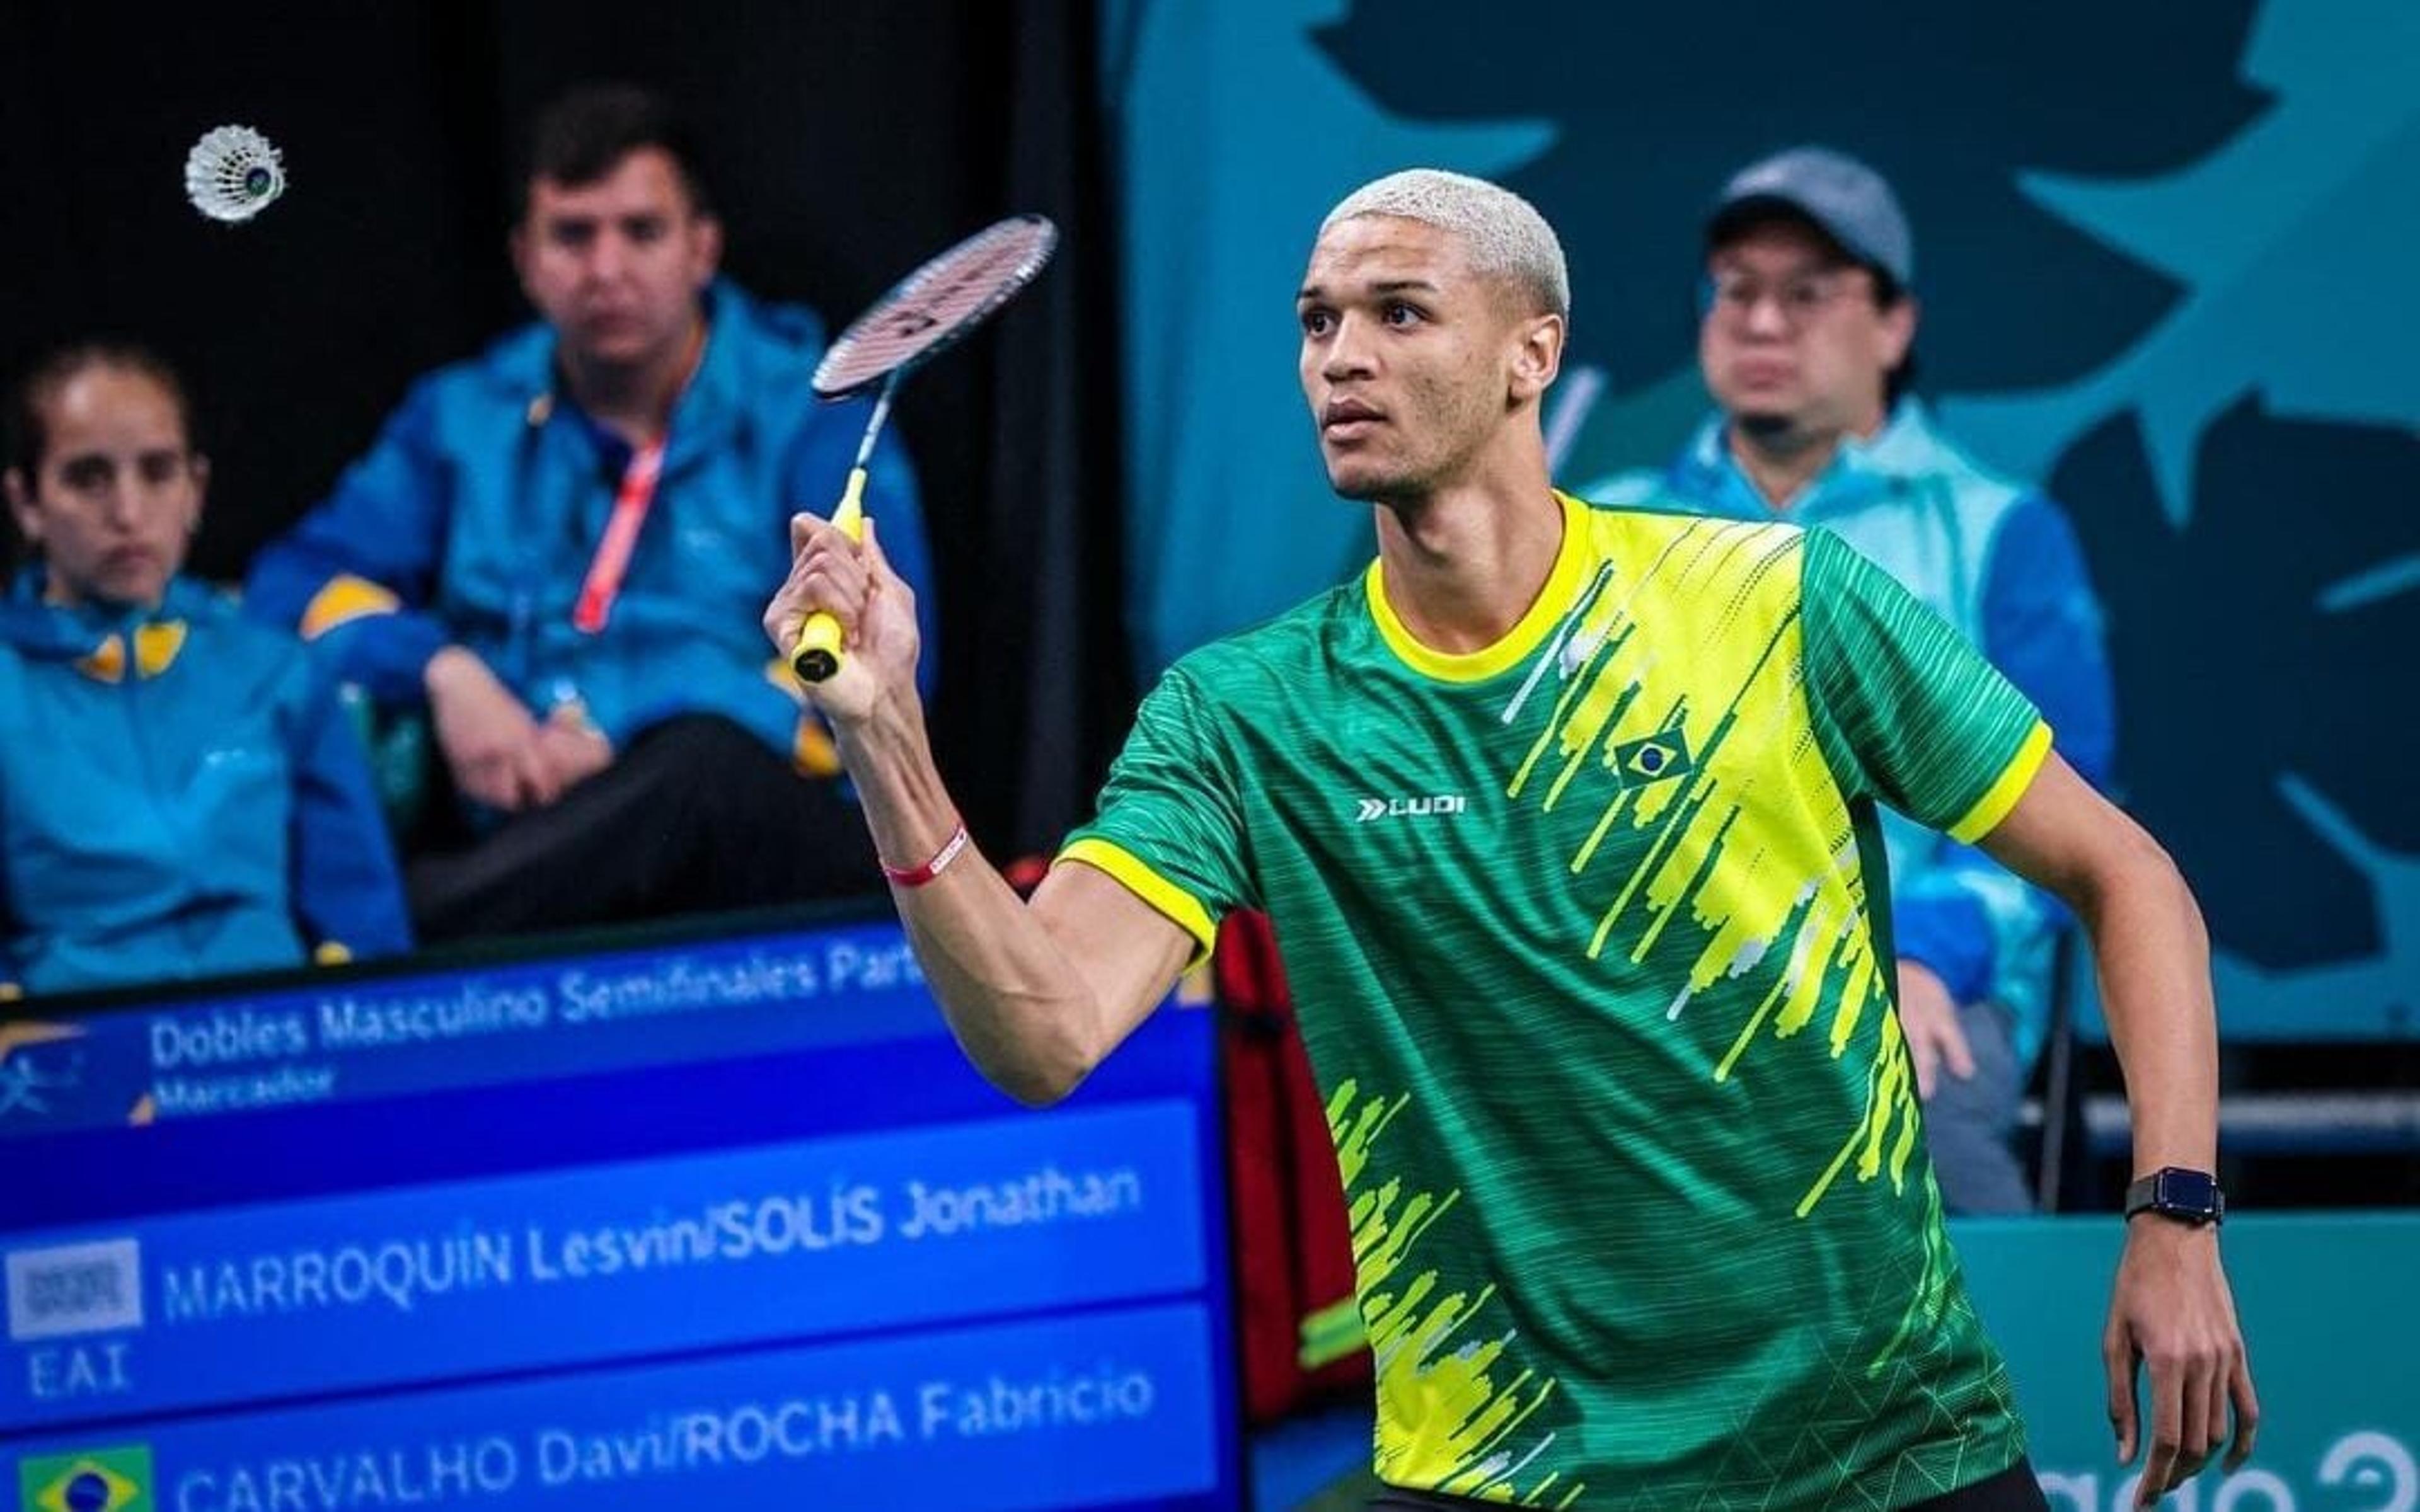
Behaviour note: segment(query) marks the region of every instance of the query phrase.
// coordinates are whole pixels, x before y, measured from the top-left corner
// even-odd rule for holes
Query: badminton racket
[[[821,400],[837,400],[873,392],[876,396],[832,522],[853,541],[861,539],[868,462],[899,385],[909,372],[956,341],[1026,286],[1046,267],[1059,238],[1052,221],[1028,213],[1001,221],[923,263],[857,317],[828,350],[812,378],[813,390]],[[820,611],[807,617],[792,653],[791,667],[803,682],[819,683],[837,673],[843,659],[843,629],[831,614]]]

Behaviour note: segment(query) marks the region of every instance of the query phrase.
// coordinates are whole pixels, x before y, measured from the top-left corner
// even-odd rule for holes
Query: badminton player
[[[2091,933],[2131,1099],[2139,1175],[2103,1341],[2110,1412],[2121,1458],[2149,1447],[2140,1498],[2155,1500],[2232,1440],[2230,1465],[2251,1452],[2257,1407],[2217,1242],[2214,1023],[2204,932],[2189,891],[2161,847],[2071,773],[2034,707],[1946,625],[1825,532],[1590,505],[1550,486],[1539,408],[1561,360],[1571,303],[1558,239],[1528,203],[1484,181],[1418,170],[1365,185],[1328,215],[1297,297],[1301,379],[1333,490],[1372,506],[1378,551],[1367,573],[1267,624],[1185,657],[1150,692],[1100,799],[1029,905],[971,849],[924,737],[912,599],[880,551],[804,516],[794,523],[795,565],[765,620],[784,653],[809,611],[830,610],[848,629],[848,659],[819,689],[920,958],[967,1053],[1002,1088],[1036,1104],[1064,1095],[1146,1015],[1235,906],[1270,912],[1327,1104],[1353,1216],[1362,1312],[1377,1358],[1376,1506],[2041,1508],[2009,1379],[1966,1295],[1928,1160],[1911,1061],[1895,1017],[1878,803],[1967,840],[2068,901]]]

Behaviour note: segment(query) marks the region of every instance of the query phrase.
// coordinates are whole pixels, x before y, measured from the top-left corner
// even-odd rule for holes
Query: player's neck
[[[1726,441],[1731,455],[1768,507],[1778,513],[1790,508],[1808,486],[1830,465],[1844,441],[1854,436],[1869,439],[1879,432],[1887,415],[1880,409],[1854,417],[1848,424],[1826,427],[1735,420],[1726,427]]]
[[[683,336],[659,352],[633,363],[583,363],[566,352],[564,359],[565,381],[573,397],[592,419],[636,447],[661,440],[668,427],[672,410],[701,359],[707,328],[701,311]]]
[[[1564,519],[1540,456],[1535,466],[1508,469],[1500,476],[1471,479],[1411,500],[1381,501],[1374,509],[1387,602],[1417,640],[1438,653],[1466,654],[1496,644],[1520,622],[1547,582],[1561,548]]]

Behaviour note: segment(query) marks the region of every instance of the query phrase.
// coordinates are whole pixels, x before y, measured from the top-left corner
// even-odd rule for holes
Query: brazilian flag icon
[[[20,1463],[21,1512],[153,1512],[151,1456],[147,1445],[133,1445],[23,1458]]]
[[[1693,760],[1680,730],[1675,728],[1615,747],[1612,752],[1612,764],[1625,785],[1641,785],[1686,774],[1694,769]]]

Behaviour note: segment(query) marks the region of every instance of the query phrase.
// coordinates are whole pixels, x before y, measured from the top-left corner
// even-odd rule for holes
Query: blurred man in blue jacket
[[[36,556],[0,602],[0,982],[37,994],[280,967],[408,949],[410,942],[396,865],[353,727],[328,681],[292,637],[243,620],[229,601],[179,573],[202,508],[209,464],[192,446],[188,400],[177,376],[153,355],[131,347],[94,345],[65,348],[28,373],[11,408],[5,486],[13,520]]]
[[[838,497],[865,416],[861,407],[819,407],[809,381],[826,342],[807,311],[762,305],[717,275],[722,238],[685,138],[661,100],[633,87],[590,86],[563,97],[538,120],[512,254],[524,290],[544,319],[421,381],[329,499],[255,563],[248,594],[254,610],[299,629],[385,710],[425,706],[476,843],[414,863],[409,877],[414,918],[429,937],[499,933],[857,892],[879,877],[824,733],[759,640],[752,605],[788,565],[787,517]],[[869,496],[887,544],[929,603],[930,582],[915,484],[902,452],[887,441],[874,458]]]
[[[1783,517],[1836,532],[1968,636],[2041,710],[2071,765],[2105,788],[2115,742],[2112,696],[2099,610],[2072,530],[2058,507],[2036,489],[1986,470],[1941,433],[1910,387],[1916,320],[1912,235],[1895,193],[1872,168],[1830,149],[1802,147],[1746,167],[1725,187],[1709,224],[1699,342],[1700,370],[1719,408],[1668,470],[1611,479],[1588,492],[1606,501],[1672,501],[1691,509],[1740,518]],[[2055,903],[1980,853],[1885,811],[1900,1013],[1926,1103],[1926,1130],[1946,1201],[1953,1212],[2027,1211],[2031,1198],[2009,1142],[2031,1064],[2045,1035],[2055,938],[2067,921]]]

